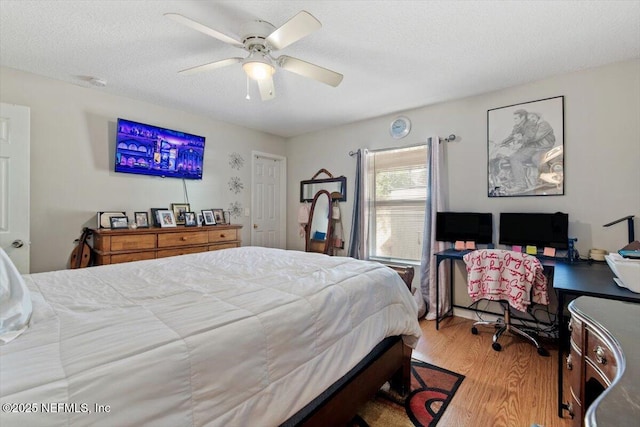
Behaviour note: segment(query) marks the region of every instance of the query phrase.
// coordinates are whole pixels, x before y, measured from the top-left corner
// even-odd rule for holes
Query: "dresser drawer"
[[[208,236],[206,231],[201,231],[199,232],[181,232],[162,234],[158,235],[158,248],[164,248],[180,246],[187,246],[199,244],[204,244],[208,243]]]
[[[579,348],[582,346],[583,339],[582,337],[583,323],[575,316],[570,318],[569,323],[569,328],[571,339]]]
[[[110,264],[124,263],[128,262],[146,260],[155,258],[155,252],[134,252],[132,253],[127,253],[117,254],[111,255],[110,260]]]
[[[110,238],[111,242],[110,249],[112,251],[135,250],[142,249],[151,249],[155,248],[156,242],[156,236],[153,234],[143,234],[139,235],[131,235],[111,236]]]
[[[595,333],[590,328],[586,328],[584,355],[586,361],[593,365],[596,369],[600,371],[605,378],[608,386],[611,383],[617,372],[617,361],[608,343],[606,343]]]
[[[583,419],[582,415],[583,411],[580,403],[576,400],[576,396],[574,395],[572,390],[570,397],[569,406],[569,412],[572,417],[571,424],[572,427],[582,427],[582,423]]]
[[[208,239],[209,243],[223,242],[228,241],[233,241],[238,240],[238,229],[223,229],[221,230],[210,230],[208,233]]]
[[[113,230],[109,229],[93,229],[93,253],[95,265],[100,265],[120,263],[188,254],[237,247],[241,246],[241,225],[220,225],[212,227],[174,227],[170,228],[150,227],[151,228]]]
[[[230,248],[235,248],[240,246],[238,242],[235,242],[231,243],[225,243],[213,245],[209,245],[208,249],[210,251],[225,249]]]
[[[200,246],[198,247],[189,247],[169,249],[161,250],[157,251],[157,258],[161,258],[175,256],[204,252],[208,250],[206,246]]]
[[[582,360],[579,348],[576,347],[575,343],[571,340],[570,348],[570,352],[566,362],[567,369],[569,370],[569,379],[571,392],[574,396],[577,403],[581,404],[581,398],[580,393],[582,381],[581,376]]]

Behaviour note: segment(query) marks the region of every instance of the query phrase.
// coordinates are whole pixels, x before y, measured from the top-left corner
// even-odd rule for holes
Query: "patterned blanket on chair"
[[[545,305],[549,303],[547,291],[547,281],[541,263],[536,257],[526,254],[512,251],[495,249],[484,249],[471,252],[463,256],[468,276],[468,292],[474,302],[480,299],[497,300],[507,301],[515,309],[525,312],[532,302]]]

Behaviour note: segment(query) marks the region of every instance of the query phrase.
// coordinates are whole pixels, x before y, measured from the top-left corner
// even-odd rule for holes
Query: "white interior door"
[[[30,179],[30,111],[28,107],[0,103],[0,246],[5,250],[20,272],[24,274],[29,273],[30,263],[29,209]]]
[[[286,245],[286,221],[285,212],[286,200],[285,196],[286,178],[286,158],[279,156],[254,152],[252,158],[252,225],[251,242],[252,246],[258,246],[284,249]]]

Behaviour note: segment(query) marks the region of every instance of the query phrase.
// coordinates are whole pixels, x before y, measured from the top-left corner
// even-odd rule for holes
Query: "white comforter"
[[[283,422],[348,371],[384,337],[403,334],[406,344],[414,346],[420,334],[415,301],[397,273],[379,264],[349,258],[254,247],[245,247],[170,258],[24,276],[33,298],[34,309],[30,327],[16,340],[0,347],[0,426],[60,426],[64,425],[141,426],[273,426]]]

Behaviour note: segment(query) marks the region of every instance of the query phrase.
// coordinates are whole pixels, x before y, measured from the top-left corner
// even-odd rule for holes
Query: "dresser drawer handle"
[[[220,234],[221,239],[222,238],[225,238],[226,237],[225,234]]]
[[[567,370],[572,370],[573,368],[573,364],[572,355],[570,354],[566,359]]]
[[[180,239],[183,241],[187,241],[189,239],[185,236],[184,236]]]
[[[575,415],[575,412],[573,406],[573,402],[569,402],[567,406],[567,409],[569,413],[570,418],[573,419]]]
[[[607,364],[605,349],[601,346],[597,346],[594,350],[597,362],[603,365]]]

